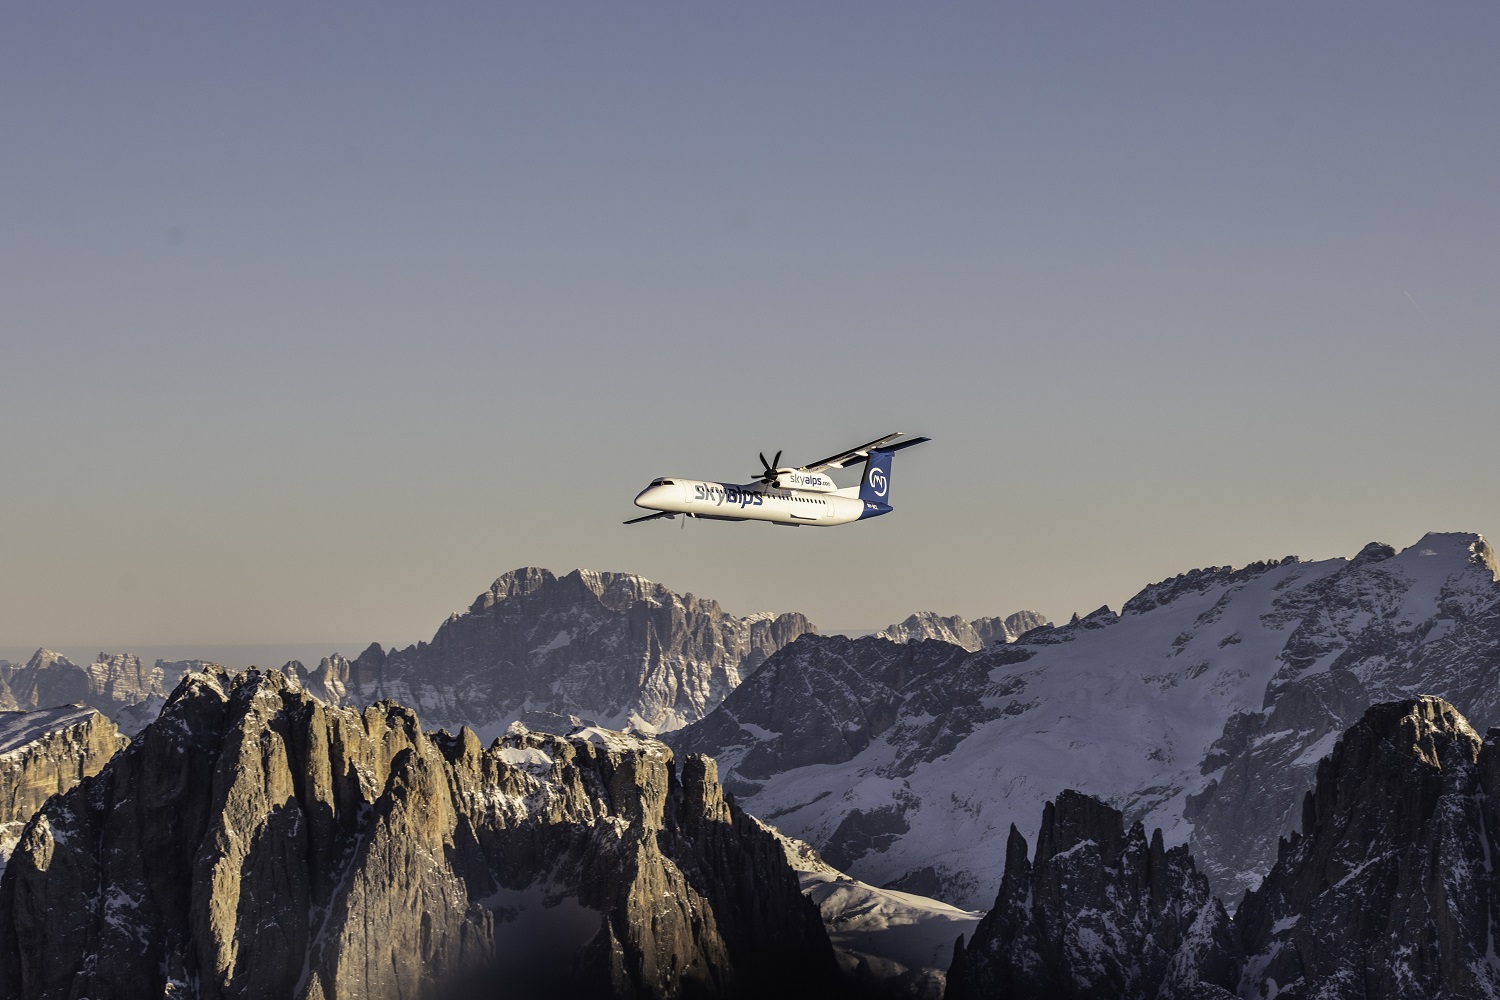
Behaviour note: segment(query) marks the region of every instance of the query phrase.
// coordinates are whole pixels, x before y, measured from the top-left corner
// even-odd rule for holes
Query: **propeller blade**
[[[782,451],[778,449],[774,460],[769,463],[766,459],[763,452],[757,453],[764,470],[757,476],[761,482],[769,484],[775,481]]]

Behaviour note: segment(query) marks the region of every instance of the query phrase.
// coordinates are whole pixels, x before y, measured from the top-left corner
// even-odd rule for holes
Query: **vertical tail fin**
[[[860,499],[868,503],[890,505],[890,482],[893,451],[885,450],[874,450],[869,453],[859,494]]]

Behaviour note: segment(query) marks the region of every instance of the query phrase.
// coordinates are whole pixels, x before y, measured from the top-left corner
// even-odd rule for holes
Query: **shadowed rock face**
[[[774,838],[724,800],[712,761],[691,756],[677,777],[671,751],[657,741],[590,729],[570,738],[520,732],[485,750],[472,733],[423,735],[412,711],[387,703],[358,712],[321,705],[278,674],[198,673],[184,679],[157,720],[98,774],[47,804],[28,827],[0,883],[0,994],[8,998],[154,997],[428,998],[575,994],[644,997],[754,995],[774,979],[831,986],[835,962],[825,933]]]
[[[386,652],[374,644],[353,661],[331,656],[313,670],[291,665],[311,692],[330,703],[357,706],[388,698],[415,707],[430,723],[454,729],[467,724],[485,736],[499,735],[514,720],[563,730],[580,721],[666,732],[703,717],[773,652],[815,628],[800,614],[736,617],[725,613],[716,602],[678,594],[637,576],[579,570],[558,578],[544,569],[526,568],[503,575],[462,614],[454,614],[438,630],[431,642]]]
[[[1500,731],[1492,730],[1483,742],[1448,702],[1428,697],[1372,707],[1319,766],[1315,788],[1304,801],[1302,832],[1282,841],[1279,859],[1258,890],[1248,894],[1237,915],[1248,961],[1239,994],[1245,997],[1358,996],[1364,998],[1495,996],[1500,990],[1500,968],[1494,959],[1500,906],[1493,866],[1500,848]]]
[[[957,1000],[986,997],[1117,1000],[1230,997],[1240,967],[1230,919],[1183,847],[1165,850],[1158,830],[1149,843],[1139,822],[1126,831],[1121,813],[1090,797],[1067,790],[1045,807],[1034,861],[1027,861],[1025,839],[1011,826],[1000,892],[966,947],[960,937],[948,976],[947,997]]]

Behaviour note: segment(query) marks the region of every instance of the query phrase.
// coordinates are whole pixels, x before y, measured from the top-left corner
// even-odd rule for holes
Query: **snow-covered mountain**
[[[770,660],[705,719],[668,737],[676,748],[718,757],[726,784],[750,811],[817,847],[833,864],[869,883],[930,895],[970,908],[988,906],[999,883],[1009,827],[1029,824],[1046,802],[1068,787],[1103,799],[1148,829],[1163,828],[1166,847],[1187,843],[1216,891],[1232,901],[1272,867],[1279,837],[1291,831],[1318,761],[1371,704],[1427,693],[1444,697],[1481,726],[1500,722],[1500,590],[1494,552],[1478,534],[1430,534],[1403,552],[1373,542],[1352,559],[1285,560],[1197,570],[1143,589],[1116,615],[1106,607],[1062,627],[1036,629],[1017,642],[972,653],[943,642],[894,643],[878,638],[804,637]]]
[[[931,898],[868,885],[831,866],[808,843],[788,837],[776,828],[757,820],[780,843],[787,861],[798,876],[802,892],[817,905],[843,971],[851,982],[876,997],[904,997],[913,1000],[941,1000],[945,993],[947,969],[952,960],[956,938],[973,934],[984,915],[983,911],[967,911]]]
[[[1023,610],[1006,617],[986,617],[970,620],[957,616],[941,616],[933,612],[918,612],[899,623],[874,634],[878,637],[895,642],[906,642],[934,639],[951,643],[971,651],[1012,642],[1026,632],[1049,624],[1044,616],[1036,612]]]
[[[563,732],[582,722],[650,732],[670,731],[705,715],[771,654],[815,627],[801,614],[732,616],[713,601],[679,594],[635,575],[577,570],[559,578],[545,569],[524,568],[503,575],[463,613],[455,613],[439,628],[432,641],[389,652],[374,644],[352,661],[335,655],[310,671],[295,663],[287,666],[312,693],[332,704],[360,706],[388,698],[418,710],[425,724],[455,729],[468,724],[486,741],[503,733],[512,721],[523,720],[533,727]]]

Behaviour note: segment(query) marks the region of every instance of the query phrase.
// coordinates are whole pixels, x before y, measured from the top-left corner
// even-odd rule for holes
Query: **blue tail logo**
[[[887,505],[891,502],[889,495],[891,468],[893,451],[870,451],[859,495],[860,499],[869,503]]]

